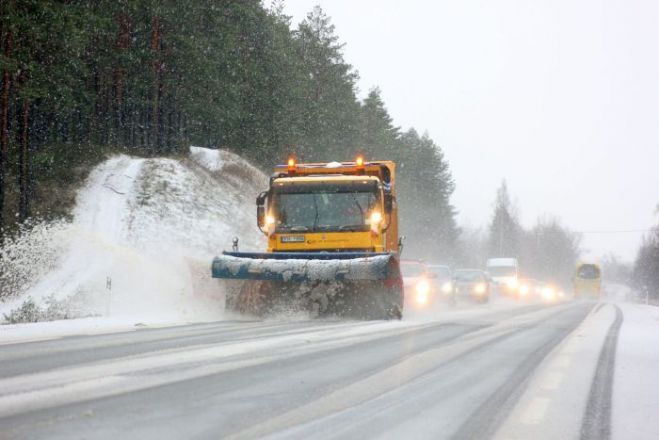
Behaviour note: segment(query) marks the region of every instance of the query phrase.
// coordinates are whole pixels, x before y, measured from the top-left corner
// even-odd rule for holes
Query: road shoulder
[[[493,437],[500,440],[527,439],[575,439],[580,437],[583,417],[591,391],[592,382],[599,360],[603,345],[610,328],[616,318],[616,308],[611,305],[603,305],[594,308],[582,323],[550,353],[532,377],[526,389],[507,419]]]
[[[636,304],[620,304],[625,319],[621,329],[617,346],[616,370],[614,377],[614,386],[612,420],[612,438],[617,439],[632,438],[636,440],[656,439],[659,431],[659,307]]]

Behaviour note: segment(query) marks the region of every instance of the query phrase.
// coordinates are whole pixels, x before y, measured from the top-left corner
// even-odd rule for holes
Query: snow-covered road
[[[635,426],[633,438],[655,438],[659,430],[652,380],[645,384],[645,394],[632,392],[649,367],[637,342],[640,325],[657,333],[659,322],[655,307],[570,302],[556,305],[494,305],[393,322],[293,321],[227,321],[171,327],[146,328],[128,332],[69,337],[0,345],[0,438],[287,438],[576,438],[631,438],[626,406],[634,405],[634,420],[643,422],[643,427]],[[644,343],[655,343],[656,337],[645,335]],[[616,353],[632,352],[615,362]]]
[[[80,192],[72,221],[39,226],[5,246],[4,280],[12,282],[10,295],[0,303],[0,317],[21,309],[29,298],[47,320],[65,316],[79,319],[0,326],[0,440],[9,439],[355,438],[556,439],[659,439],[659,308],[622,302],[631,295],[609,295],[610,303],[517,304],[500,298],[486,305],[468,305],[426,313],[406,309],[403,321],[377,322],[309,320],[297,315],[262,321],[249,320],[223,313],[223,290],[208,274],[212,256],[230,245],[236,235],[246,250],[264,248],[253,218],[253,199],[267,185],[267,176],[230,152],[192,147],[188,159],[112,157],[95,168]]]

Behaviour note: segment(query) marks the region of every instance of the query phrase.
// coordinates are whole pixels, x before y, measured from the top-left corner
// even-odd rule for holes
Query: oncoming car
[[[403,277],[405,300],[405,307],[420,309],[427,308],[436,301],[436,290],[431,280],[434,276],[429,270],[428,266],[424,262],[416,260],[403,260],[401,263],[401,270]]]
[[[432,278],[431,282],[433,289],[438,299],[446,301],[453,305],[455,302],[455,293],[453,285],[452,274],[449,266],[436,264],[428,264],[427,266]]]
[[[516,294],[515,296],[517,300],[524,301],[531,301],[554,302],[560,300],[565,299],[565,292],[557,285],[552,283],[548,283],[533,279],[520,279]]]
[[[536,280],[532,279],[520,279],[518,283],[518,287],[516,293],[516,299],[524,301],[538,298],[541,292],[540,282]]]
[[[459,269],[453,272],[453,280],[455,296],[459,299],[468,299],[483,303],[488,302],[490,298],[490,276],[485,272],[478,269]]]
[[[557,285],[550,283],[546,283],[541,286],[540,293],[540,299],[544,302],[551,303],[565,299],[565,292]]]

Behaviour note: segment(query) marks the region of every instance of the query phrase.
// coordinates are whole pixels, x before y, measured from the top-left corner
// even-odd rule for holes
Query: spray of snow
[[[11,298],[29,289],[40,279],[56,267],[60,260],[60,256],[65,252],[72,236],[69,222],[61,220],[52,222],[39,222],[23,226],[15,236],[6,236],[2,247],[0,247],[0,279],[0,298]]]
[[[3,275],[14,280],[12,295],[0,307],[0,314],[15,309],[27,298],[32,298],[37,304],[73,298],[84,304],[85,315],[124,316],[146,322],[218,319],[222,306],[220,286],[210,276],[211,257],[230,247],[233,236],[240,236],[242,248],[261,249],[263,245],[254,220],[254,197],[268,184],[265,174],[230,152],[192,147],[189,158],[180,160],[160,158],[144,159],[120,155],[106,161],[93,170],[78,196],[72,221],[38,226],[11,242],[3,250]]]

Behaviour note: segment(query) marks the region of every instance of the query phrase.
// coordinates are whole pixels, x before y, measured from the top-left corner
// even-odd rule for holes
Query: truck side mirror
[[[388,166],[384,165],[381,165],[380,170],[381,168],[382,179],[385,184],[388,185],[391,183],[391,171]]]
[[[265,201],[267,197],[268,192],[263,192],[258,195],[256,199],[257,211],[257,225],[261,231],[264,225],[265,213]]]

